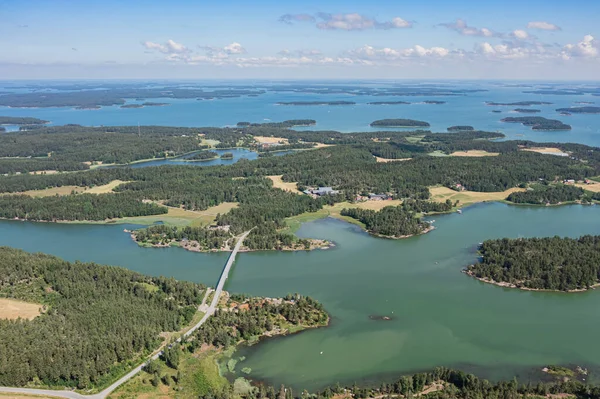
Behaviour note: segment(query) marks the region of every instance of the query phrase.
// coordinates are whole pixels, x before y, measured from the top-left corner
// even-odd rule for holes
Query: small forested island
[[[369,102],[366,104],[371,105],[407,105],[411,104],[410,102],[402,101],[377,101],[373,102]]]
[[[229,152],[227,152],[220,155],[221,159],[233,159],[234,157],[233,153]]]
[[[482,258],[480,262],[466,268],[466,273],[482,281],[513,288],[575,292],[589,289],[599,285],[600,269],[600,236],[591,236],[587,235],[576,239],[555,237],[539,238],[499,239],[485,241],[480,248]]]
[[[469,125],[458,125],[454,126],[451,126],[447,128],[447,131],[450,132],[459,132],[470,131],[474,131],[474,127]]]
[[[383,119],[381,120],[377,120],[372,122],[369,126],[378,127],[428,127],[431,125],[427,122],[409,119]]]
[[[345,105],[354,105],[357,103],[350,101],[294,101],[292,102],[277,102],[276,105],[293,106],[311,106],[330,105],[334,106]]]
[[[430,104],[437,105],[446,104],[446,101],[429,100],[423,101],[424,104]]]
[[[537,116],[533,117],[507,117],[502,119],[501,122],[512,123],[520,123],[526,126],[531,126],[532,130],[554,131],[567,130],[571,130],[571,126],[560,121]]]
[[[236,126],[241,128],[252,127],[260,127],[267,128],[265,127],[280,128],[285,128],[300,127],[313,126],[317,124],[316,120],[310,119],[294,119],[292,120],[287,120],[280,122],[255,123],[245,122],[238,122]]]
[[[189,157],[185,158],[186,160],[193,161],[201,161],[214,159],[219,158],[219,154],[217,152],[211,151],[201,151]]]
[[[490,112],[495,113],[500,113],[503,111],[499,110],[493,110]]]
[[[124,104],[126,105],[121,105],[120,108],[131,109],[135,109],[142,108],[145,106],[141,104]]]
[[[40,125],[47,124],[50,122],[48,121],[32,117],[18,117],[4,116],[0,116],[0,125]]]
[[[522,101],[505,103],[488,101],[485,105],[494,106],[522,106],[543,105],[549,105],[554,104],[550,102],[536,101]]]
[[[170,105],[169,103],[159,102],[145,102],[141,104],[144,106],[166,106]]]
[[[600,107],[592,106],[585,106],[581,107],[577,107],[559,108],[555,110],[558,112],[566,112],[574,114],[600,114]]]
[[[523,113],[539,113],[542,111],[538,109],[522,108],[517,108],[513,110],[514,112]]]
[[[374,235],[389,238],[405,238],[426,233],[433,230],[433,226],[429,223],[424,222],[404,206],[387,206],[378,211],[357,208],[343,209],[341,215],[353,218],[361,222],[365,227],[368,232]],[[452,208],[452,204],[438,203],[428,203],[429,208],[438,212],[443,212],[448,211]],[[420,209],[420,203],[416,208]]]

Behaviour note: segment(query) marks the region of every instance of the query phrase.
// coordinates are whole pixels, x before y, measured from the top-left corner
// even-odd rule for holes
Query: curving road
[[[84,395],[73,391],[63,390],[54,390],[4,387],[0,387],[0,393],[9,393],[31,395],[39,395],[53,397],[72,399],[104,399],[117,388],[140,372],[145,365],[151,360],[159,358],[164,352],[160,351],[150,357],[143,363],[130,371],[130,372],[102,391],[96,394],[90,395]],[[199,322],[182,335],[187,338],[200,327],[215,311],[226,281],[237,254],[243,242],[252,229],[239,236],[237,242],[224,267],[221,274],[212,300],[205,314]],[[180,342],[180,338],[175,342]],[[208,289],[206,295],[209,295]]]

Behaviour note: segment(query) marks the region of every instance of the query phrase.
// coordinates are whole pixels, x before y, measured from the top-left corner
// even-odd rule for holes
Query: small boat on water
[[[462,214],[462,210],[458,209],[460,210],[457,210],[458,215],[459,214]]]

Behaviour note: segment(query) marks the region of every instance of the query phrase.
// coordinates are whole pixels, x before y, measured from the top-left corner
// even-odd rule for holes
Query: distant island
[[[251,123],[246,121],[238,122],[235,126],[243,128],[248,127],[266,127],[283,128],[287,128],[305,126],[312,126],[316,125],[316,120],[310,119],[294,119],[292,120],[287,120],[280,122],[255,123]]]
[[[444,104],[447,102],[445,101],[429,100],[423,101],[424,104],[433,104],[437,105]]]
[[[77,106],[73,109],[80,110],[96,110],[101,109],[101,106],[97,105],[92,105],[88,106]]]
[[[556,237],[538,238],[499,239],[486,241],[480,246],[481,261],[466,268],[465,273],[482,281],[506,287],[530,290],[547,290],[572,292],[583,291],[593,287],[599,285],[600,265],[599,257],[600,251],[600,236],[591,236],[587,235],[577,239]]]
[[[213,151],[201,151],[197,153],[190,157],[186,158],[186,160],[193,161],[201,161],[214,159],[219,158],[219,154]]]
[[[335,106],[342,105],[354,105],[357,103],[350,101],[294,101],[292,102],[277,102],[276,105],[293,106],[310,106],[331,105]]]
[[[372,102],[366,103],[369,105],[407,105],[411,104],[410,102],[400,101],[375,101],[377,102]]]
[[[31,117],[18,117],[4,116],[0,116],[0,125],[40,125],[49,123],[49,121]]]
[[[592,106],[585,106],[583,107],[579,107],[559,108],[555,110],[559,112],[564,112],[580,114],[600,114],[600,107]]]
[[[520,108],[516,108],[516,109],[512,110],[519,113],[538,113],[542,111],[538,109],[536,109]]]
[[[474,131],[474,127],[473,126],[465,125],[458,125],[456,126],[452,126],[447,128],[447,131],[450,132],[459,132],[470,131]]]
[[[234,158],[233,153],[229,152],[228,152],[221,154],[221,159],[232,159]]]
[[[143,108],[144,106],[141,104],[128,104],[120,106],[120,108],[131,109]]]
[[[551,102],[535,101],[524,101],[505,103],[487,101],[485,105],[494,106],[522,106],[543,105],[549,105],[553,104]]]
[[[493,110],[491,112],[496,113],[500,113],[503,111],[499,110]]]
[[[153,102],[145,102],[141,105],[144,106],[166,106],[170,105],[169,103]]]
[[[530,116],[528,117],[508,117],[501,120],[502,122],[513,123],[520,123],[526,126],[530,126],[534,130],[554,131],[565,130],[571,130],[571,126],[564,123],[558,120],[548,119],[543,117],[535,116],[537,117]]]
[[[381,120],[377,120],[372,122],[369,126],[378,127],[428,127],[431,125],[427,122],[409,119],[383,119]]]

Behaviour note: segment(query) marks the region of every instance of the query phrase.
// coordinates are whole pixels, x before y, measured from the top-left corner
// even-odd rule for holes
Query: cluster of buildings
[[[334,191],[332,187],[320,187],[316,189],[307,188],[309,189],[304,190],[304,193],[313,197],[314,198],[321,196],[328,195],[334,195],[339,193],[339,190],[335,190]]]
[[[356,196],[355,201],[359,202],[362,201],[378,201],[391,200],[394,198],[389,194],[379,194],[369,193],[369,194],[365,196],[359,195]]]

